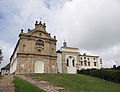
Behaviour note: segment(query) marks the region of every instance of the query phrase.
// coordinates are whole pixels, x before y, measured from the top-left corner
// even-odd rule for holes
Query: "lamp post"
[[[102,68],[102,59],[100,58],[101,70]]]

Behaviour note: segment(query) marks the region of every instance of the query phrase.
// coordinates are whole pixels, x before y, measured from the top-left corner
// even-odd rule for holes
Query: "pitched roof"
[[[5,69],[9,70],[10,68],[10,63],[5,66],[6,67],[1,68],[1,70],[5,70]]]

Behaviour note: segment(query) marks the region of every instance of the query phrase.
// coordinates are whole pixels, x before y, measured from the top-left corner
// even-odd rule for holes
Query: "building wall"
[[[99,65],[100,67],[99,62],[99,58],[95,56],[80,56],[80,64],[81,64],[80,69],[88,69],[95,68],[99,69],[100,68]],[[96,66],[95,67],[94,62],[96,62]],[[90,65],[87,63],[90,62]],[[83,63],[82,65],[81,63],[82,61]],[[86,61],[86,66],[85,64]],[[81,58],[82,58],[82,59],[81,60]]]
[[[39,60],[42,60],[44,63],[44,73],[57,73],[57,61],[56,63],[57,59],[56,48],[56,43],[57,41],[55,35],[53,39],[50,35],[50,34],[47,33],[45,28],[46,26],[42,24],[35,24],[35,28],[36,29],[30,30],[26,33],[22,32],[24,31],[22,30],[19,36],[20,37],[19,41],[19,45],[18,43],[17,48],[19,47],[19,50],[18,51],[16,50],[14,55],[11,58],[11,73],[15,73],[14,72],[17,74],[28,73],[34,73],[35,71],[35,62]]]
[[[17,54],[19,51],[19,47],[18,45],[14,53],[13,54],[13,55],[10,61],[10,74],[15,73],[15,72],[17,68]]]
[[[61,49],[62,53],[61,56],[62,54],[62,59],[58,59],[59,61],[59,63],[62,62],[61,65],[62,63],[62,73],[70,73],[74,74],[77,73],[77,69],[79,69],[78,65],[79,61],[78,63],[79,58],[78,60],[79,54],[79,53],[77,48],[70,48],[64,47],[66,48],[62,47]],[[74,57],[74,67],[72,64],[72,60]],[[69,67],[67,64],[67,58],[69,61]],[[68,57],[73,57],[71,59]],[[58,56],[58,58],[59,58],[59,57]],[[61,61],[60,61],[60,60],[61,60]]]
[[[57,71],[58,73],[62,73],[62,53],[57,53]]]
[[[8,75],[10,72],[10,70],[7,70],[3,69],[5,70],[1,70],[1,75]]]

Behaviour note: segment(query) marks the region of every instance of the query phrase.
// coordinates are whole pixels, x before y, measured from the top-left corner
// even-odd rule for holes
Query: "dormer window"
[[[40,40],[37,40],[36,43],[36,45],[40,45],[44,46],[44,41]]]

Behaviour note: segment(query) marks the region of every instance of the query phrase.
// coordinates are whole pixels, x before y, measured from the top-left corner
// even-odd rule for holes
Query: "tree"
[[[3,56],[1,48],[0,51],[0,65],[1,63],[2,59],[3,61]]]
[[[116,69],[116,65],[113,65],[113,69]]]

